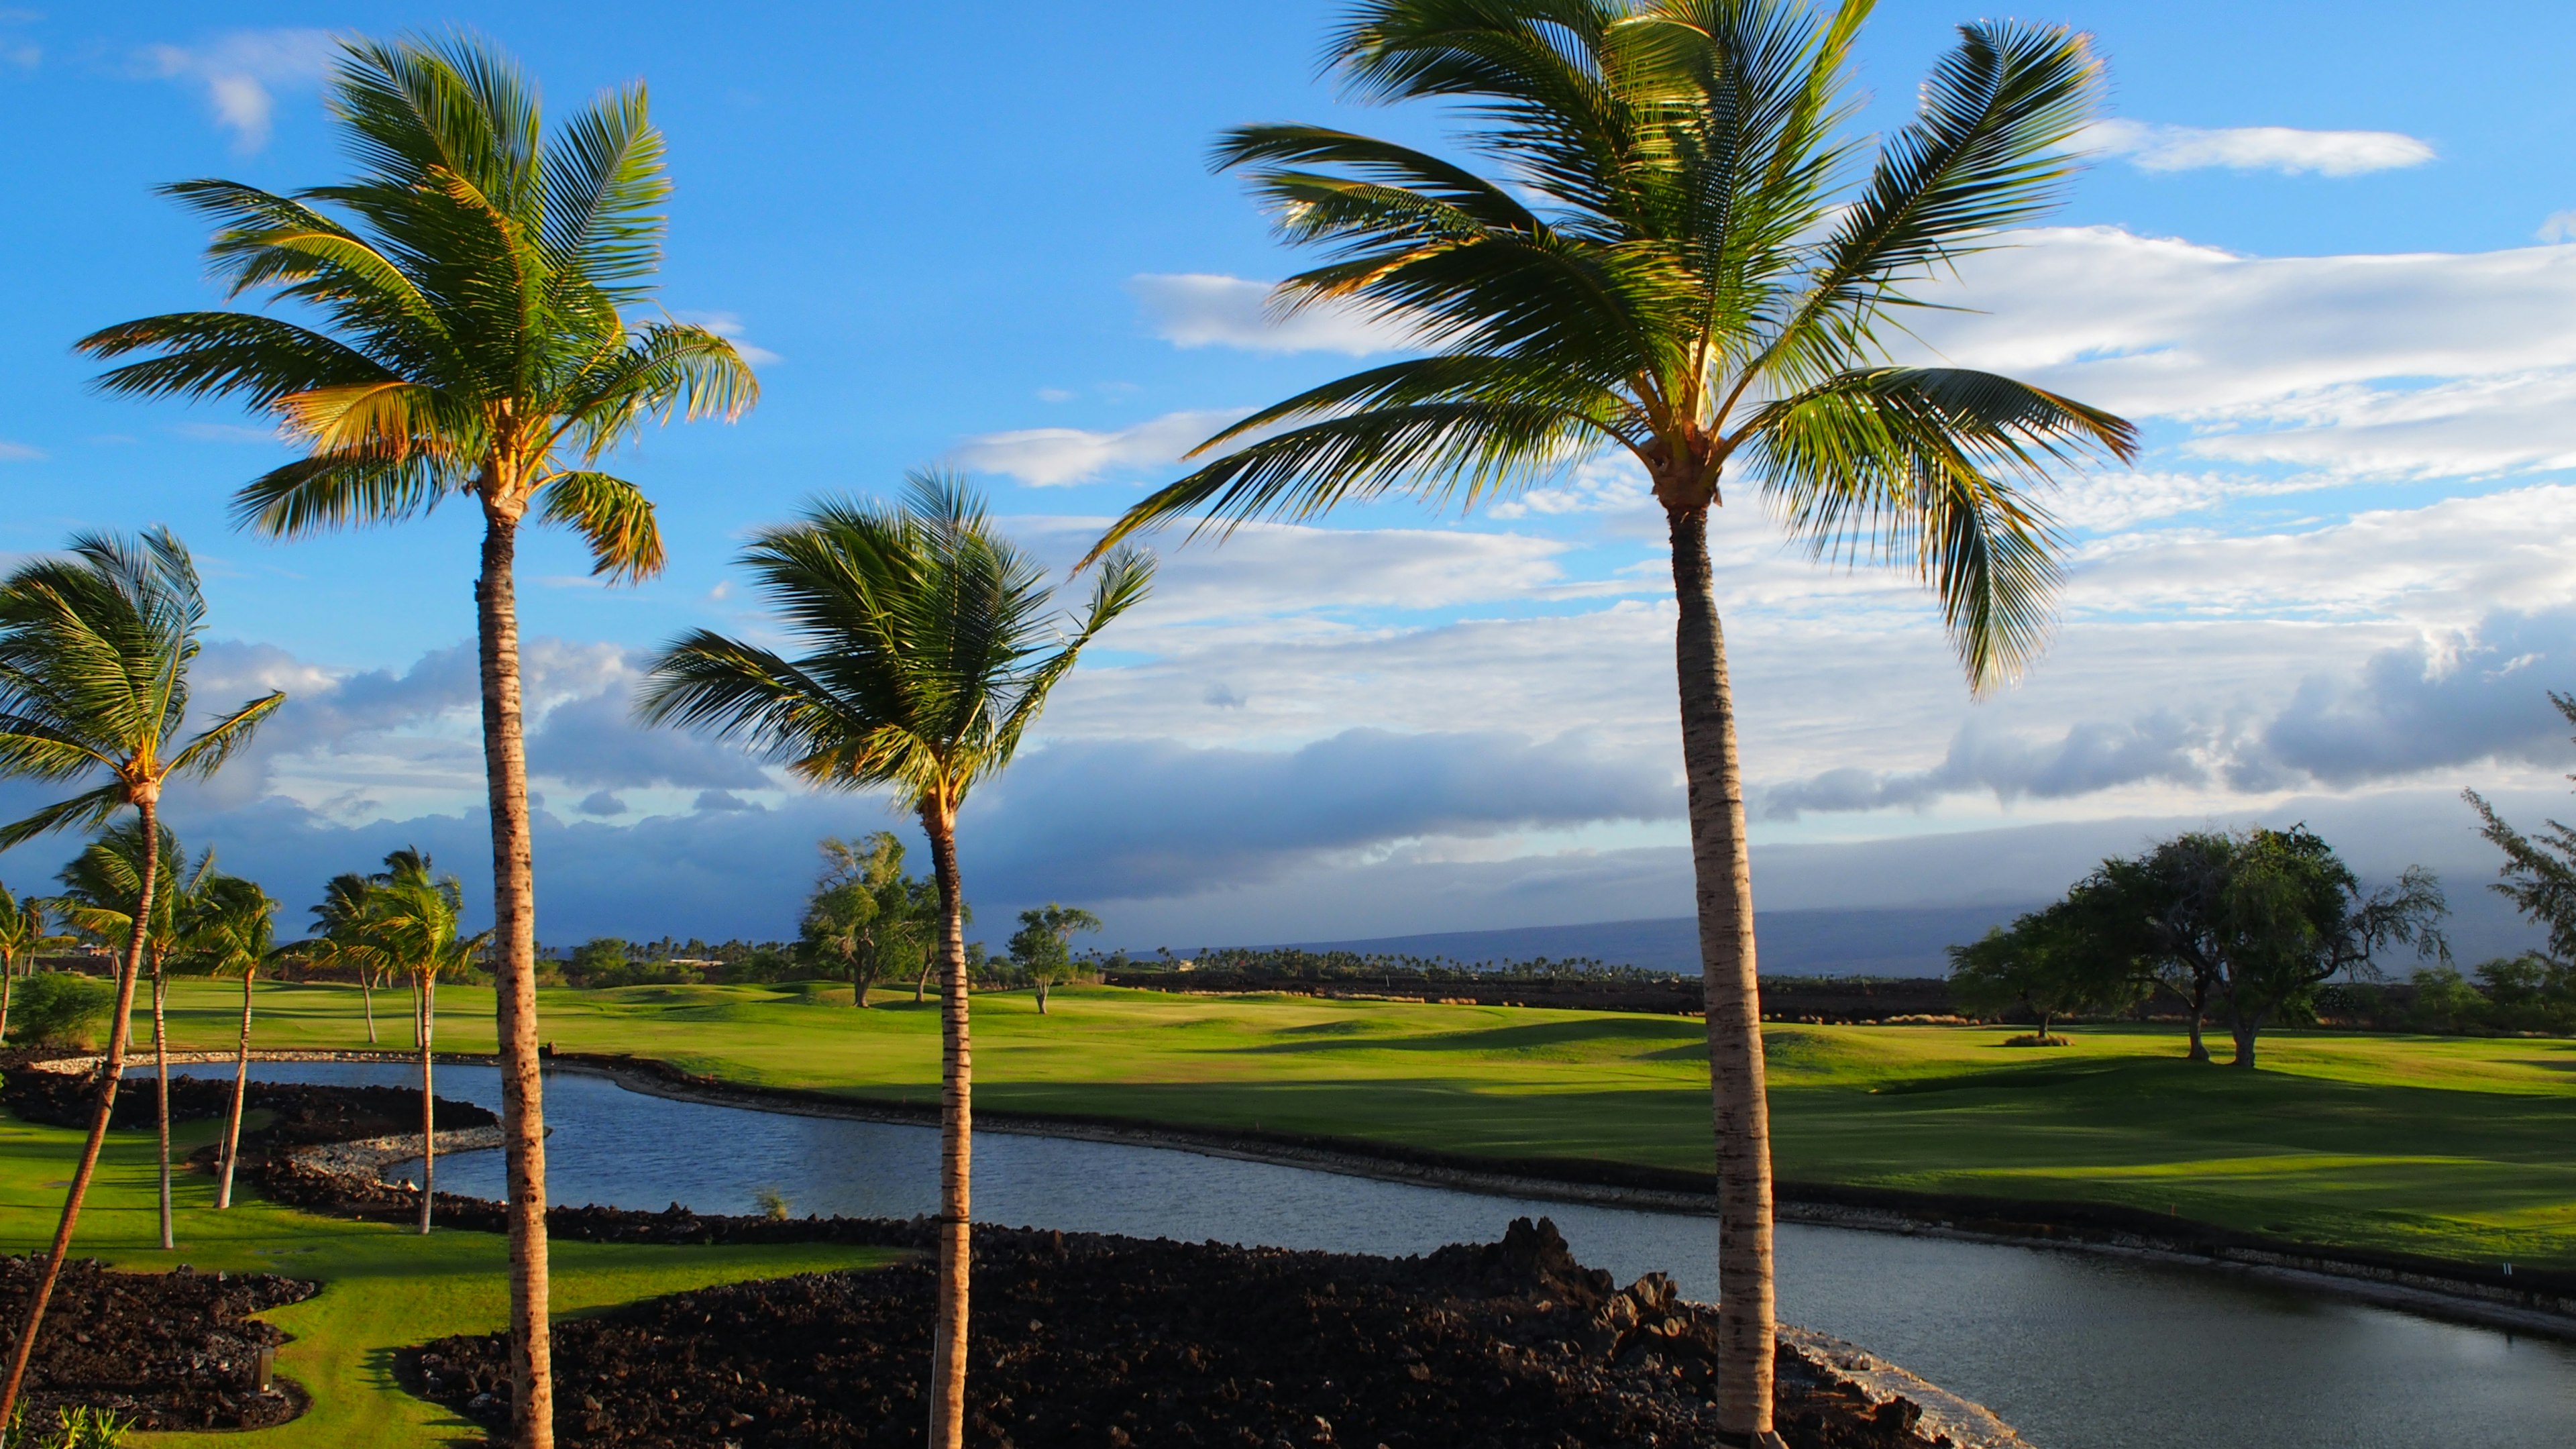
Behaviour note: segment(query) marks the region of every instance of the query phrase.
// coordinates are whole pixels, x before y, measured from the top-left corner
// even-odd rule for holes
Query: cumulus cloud
[[[1349,306],[1313,305],[1283,317],[1271,311],[1272,283],[1214,274],[1146,275],[1134,277],[1129,284],[1158,336],[1183,348],[1223,346],[1262,352],[1329,351],[1354,356],[1411,349],[1420,342],[1406,326]]]
[[[1216,432],[1243,417],[1248,410],[1195,410],[1170,413],[1124,429],[1100,431],[1055,427],[999,432],[968,439],[951,454],[958,464],[973,471],[1002,474],[1039,487],[1081,484],[1109,474],[1168,466]]]
[[[326,30],[296,28],[235,31],[203,46],[156,45],[144,52],[147,65],[159,77],[189,82],[201,87],[218,123],[233,133],[238,151],[253,152],[265,146],[271,135],[275,102],[272,87],[298,88],[318,83],[339,51],[339,40]]]
[[[1841,767],[1765,791],[1762,810],[1770,820],[1796,820],[1804,813],[1925,807],[1947,796],[1985,792],[2006,803],[2025,798],[2059,799],[2152,780],[2197,783],[2207,778],[2212,736],[2206,727],[2161,711],[2133,723],[2078,722],[2056,740],[2035,740],[1996,731],[1975,720],[1955,735],[1942,762],[1926,769],[1894,772]]]
[[[2348,130],[2308,130],[2273,126],[2204,128],[2116,119],[2095,123],[2075,138],[2076,149],[2125,158],[2138,169],[2155,172],[2216,168],[2343,176],[2422,165],[2437,158],[2431,144],[2397,132]]]
[[[2535,233],[2536,239],[2546,243],[2564,243],[2576,240],[2576,209],[2557,211],[2545,218]]]
[[[1670,762],[1610,750],[1576,735],[1542,742],[1494,731],[1409,734],[1355,728],[1291,751],[1191,748],[1165,738],[1062,741],[1022,761],[973,800],[961,829],[1005,894],[1030,894],[1034,884],[1074,897],[1126,899],[1188,894],[1258,877],[1317,854],[1358,850],[1425,836],[1488,836],[1517,829],[1677,817],[1682,796]]]

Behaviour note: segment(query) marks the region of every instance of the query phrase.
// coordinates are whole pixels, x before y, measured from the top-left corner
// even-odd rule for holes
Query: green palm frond
[[[628,481],[601,472],[579,471],[558,475],[546,486],[540,502],[540,521],[571,526],[587,540],[593,556],[593,574],[615,581],[646,578],[660,572],[665,558],[652,504],[639,487]]]
[[[794,658],[702,630],[675,641],[658,656],[638,700],[638,717],[738,741],[813,784],[839,790],[891,786],[906,808],[953,812],[975,784],[1006,766],[1052,690],[1102,628],[1146,595],[1153,570],[1141,555],[1122,553],[1096,578],[1082,618],[1062,619],[1034,561],[993,532],[980,499],[951,477],[915,474],[901,505],[830,499],[810,506],[803,522],[763,532],[742,557],[802,652]]]

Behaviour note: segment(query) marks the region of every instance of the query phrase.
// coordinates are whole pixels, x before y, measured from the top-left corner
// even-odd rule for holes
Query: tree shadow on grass
[[[1333,1031],[1327,1038],[1269,1042],[1235,1049],[1237,1055],[1267,1055],[1327,1052],[1351,1049],[1436,1053],[1495,1054],[1592,1045],[1653,1044],[1664,1050],[1686,1049],[1688,1044],[1663,1049],[1674,1037],[1694,1030],[1663,1018],[1641,1016],[1634,1018],[1598,1017],[1394,1036]],[[1313,1027],[1290,1028],[1281,1034],[1321,1035]],[[1650,1060],[1661,1051],[1641,1054]]]

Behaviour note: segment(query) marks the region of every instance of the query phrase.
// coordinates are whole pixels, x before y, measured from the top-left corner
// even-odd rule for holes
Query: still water
[[[2576,1444],[2576,1346],[2443,1322],[2208,1270],[2145,1264],[2075,1253],[1784,1224],[1778,1236],[1780,1316],[1857,1343],[1994,1410],[2043,1449],[2169,1449],[2173,1446],[2244,1446],[2248,1449],[2559,1449]],[[1714,1298],[1714,1223],[1707,1218],[1434,1189],[1171,1150],[982,1132],[975,1139],[976,1217],[1003,1224],[1394,1255],[1495,1238],[1513,1216],[1553,1216],[1580,1259],[1627,1280],[1652,1269],[1670,1272],[1692,1298]],[[564,1071],[547,1075],[548,1179],[553,1201],[744,1214],[764,1186],[784,1194],[797,1214],[909,1216],[934,1209],[935,1130],[684,1103],[631,1092],[599,1077]],[[278,1063],[253,1066],[260,1080],[411,1084],[416,1070],[387,1063]],[[503,1191],[498,1152],[441,1160],[441,1189],[495,1198]],[[440,1094],[499,1108],[498,1072],[490,1067],[439,1067]]]

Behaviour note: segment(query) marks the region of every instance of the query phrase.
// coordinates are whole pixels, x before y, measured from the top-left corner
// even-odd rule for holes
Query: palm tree
[[[2059,28],[1987,21],[1967,26],[1922,87],[1917,116],[1866,161],[1852,138],[1851,48],[1873,0],[1842,0],[1823,15],[1801,0],[1361,0],[1334,39],[1334,62],[1352,94],[1370,101],[1437,99],[1471,121],[1472,164],[1321,126],[1267,124],[1228,132],[1215,151],[1220,168],[1244,168],[1285,238],[1326,255],[1273,293],[1277,307],[1343,306],[1411,330],[1426,354],[1320,385],[1252,415],[1202,445],[1214,458],[1135,506],[1102,541],[1193,511],[1219,530],[1262,515],[1304,518],[1393,491],[1467,509],[1611,449],[1634,457],[1666,516],[1677,602],[1676,667],[1704,969],[1721,1200],[1722,1434],[1737,1440],[1768,1433],[1772,1384],[1771,1189],[1741,763],[1706,534],[1730,462],[1752,476],[1755,496],[1820,559],[1901,562],[1931,585],[1972,682],[1982,689],[2012,675],[2042,643],[2056,570],[2054,526],[2027,489],[2086,456],[2130,457],[2135,437],[2121,419],[1999,376],[1947,367],[1891,366],[1885,343],[1924,278],[2048,206],[2077,165],[2063,146],[2095,111],[2101,76],[2086,39]]]
[[[33,895],[17,897],[0,884],[0,1041],[5,1041],[15,977],[23,970],[32,970],[37,952],[61,939],[50,933],[52,911],[47,899]]]
[[[175,1250],[169,1146],[170,1132],[166,1014],[167,967],[173,955],[186,952],[202,890],[212,877],[213,853],[208,850],[191,868],[172,828],[161,824],[150,850],[155,858],[176,862],[176,868],[152,873],[152,904],[143,936],[145,959],[150,969],[157,1106],[159,1227],[162,1249]],[[133,933],[132,904],[143,890],[146,842],[132,821],[109,827],[61,871],[59,878],[65,890],[53,904],[75,929],[109,949],[122,949]]]
[[[314,966],[353,969],[360,987],[369,1046],[378,1045],[378,1033],[372,1011],[372,992],[378,972],[387,966],[369,933],[366,915],[371,878],[359,872],[348,872],[332,877],[325,885],[322,901],[310,909],[314,920],[314,934],[295,949],[302,960]]]
[[[415,1043],[419,1058],[423,1107],[423,1163],[419,1208],[419,1233],[431,1232],[434,1185],[435,1142],[432,1047],[435,1019],[435,989],[442,975],[461,975],[491,939],[489,931],[471,936],[461,934],[462,884],[455,876],[435,876],[430,857],[409,847],[387,856],[385,872],[372,878],[366,898],[366,926],[387,961],[400,964],[413,980]]]
[[[99,825],[130,807],[142,850],[133,910],[146,928],[127,933],[94,1120],[70,1183],[47,1263],[18,1332],[7,1378],[0,1386],[0,1424],[10,1423],[29,1358],[108,1130],[125,1061],[132,1005],[158,882],[160,794],[173,777],[210,777],[285,698],[279,691],[241,705],[180,743],[190,700],[188,677],[205,623],[203,594],[187,549],[165,529],[130,539],[86,533],[72,539],[68,556],[39,559],[0,579],[0,776],[71,782],[103,771],[109,780],[0,829],[0,851],[56,829]]]
[[[656,659],[638,704],[640,717],[744,740],[809,784],[840,790],[890,789],[895,807],[914,813],[930,843],[938,892],[943,1000],[942,1181],[929,1441],[933,1449],[958,1449],[963,1437],[968,1296],[971,1110],[968,992],[954,823],[971,788],[1005,768],[1054,687],[1100,630],[1146,594],[1151,561],[1127,550],[1108,558],[1078,622],[1058,615],[1038,564],[992,530],[981,502],[954,478],[916,473],[899,508],[854,501],[817,502],[800,523],[761,532],[742,556],[805,653],[794,659],[701,629],[675,642]]]
[[[237,1162],[240,1130],[246,1102],[247,1070],[253,1019],[253,990],[257,971],[274,956],[274,918],[279,905],[251,880],[217,875],[198,892],[189,943],[199,963],[214,975],[238,974],[242,982],[242,1003],[236,1062],[236,1077],[220,1150],[216,1207],[219,1211],[230,1207]]]
[[[347,43],[330,85],[331,108],[362,168],[350,182],[283,195],[220,179],[177,183],[168,192],[218,226],[207,257],[235,294],[262,291],[315,319],[315,325],[231,309],[157,316],[98,331],[80,345],[101,358],[151,354],[105,373],[104,388],[139,396],[239,397],[271,414],[308,455],[247,484],[235,499],[240,518],[263,534],[286,538],[415,516],[452,497],[469,497],[484,516],[477,625],[499,953],[497,989],[509,1187],[515,1437],[528,1449],[550,1449],[552,1414],[531,861],[513,564],[523,523],[567,524],[589,544],[597,573],[613,581],[646,578],[664,562],[652,506],[638,486],[601,469],[606,457],[656,416],[739,416],[756,399],[756,381],[730,343],[706,328],[628,316],[649,299],[663,229],[664,153],[640,84],[601,98],[548,138],[535,89],[508,58],[474,37]]]

